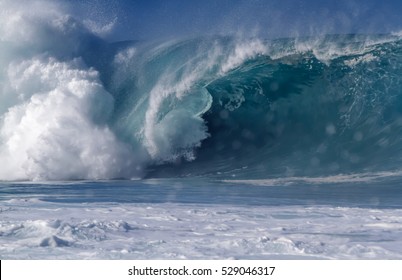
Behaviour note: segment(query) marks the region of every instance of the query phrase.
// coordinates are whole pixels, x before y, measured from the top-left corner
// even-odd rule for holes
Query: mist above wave
[[[64,14],[61,9],[52,2],[37,1],[22,3],[9,1],[1,1],[1,12],[0,45],[1,51],[0,62],[3,69],[0,74],[1,125],[0,130],[0,155],[2,166],[0,173],[0,180],[37,179],[47,180],[68,179],[128,177],[137,174],[136,167],[141,160],[138,155],[133,152],[132,148],[118,140],[107,124],[113,112],[113,97],[104,87],[100,80],[98,71],[86,65],[82,57],[82,53],[89,50],[87,44],[98,40],[91,32],[69,15]]]

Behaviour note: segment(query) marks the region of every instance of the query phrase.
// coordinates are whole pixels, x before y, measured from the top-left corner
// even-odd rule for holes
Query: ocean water
[[[97,26],[78,20],[52,2],[41,1],[23,5],[9,1],[0,1],[0,255],[4,259],[169,259],[183,258],[212,259],[238,258],[343,259],[399,259],[402,255],[402,172],[400,168],[402,159],[402,38],[400,34],[332,35],[278,39],[238,36],[200,36],[160,41],[127,41],[113,42],[103,39]]]
[[[1,188],[0,256],[4,259],[400,259],[402,255],[402,208],[400,183],[401,177],[360,182],[322,183],[295,182],[291,181],[271,185],[267,182],[262,185],[243,182],[229,183],[196,179],[161,179],[130,181],[94,181],[47,183],[2,183]]]

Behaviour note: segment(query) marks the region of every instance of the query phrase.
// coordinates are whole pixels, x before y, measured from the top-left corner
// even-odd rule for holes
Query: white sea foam
[[[38,58],[10,64],[8,72],[9,90],[6,94],[16,95],[20,103],[10,107],[3,117],[3,121],[0,129],[1,135],[0,156],[3,162],[9,163],[0,170],[0,179],[5,180],[27,179],[42,180],[49,179],[94,178],[102,178],[119,177],[127,174],[128,168],[132,168],[134,157],[130,149],[118,141],[108,127],[104,124],[108,119],[113,108],[113,98],[105,91],[100,82],[96,71],[82,67],[78,60],[67,63],[59,62],[54,59],[42,59]]]
[[[212,103],[212,98],[206,90],[195,87],[212,69],[215,64],[215,60],[221,55],[218,49],[213,48],[212,50],[208,50],[199,57],[193,59],[176,69],[171,69],[168,67],[158,80],[149,93],[149,102],[145,117],[143,135],[144,133],[144,144],[152,158],[158,161],[171,161],[183,156],[188,160],[194,159],[193,149],[201,145],[201,141],[208,137],[207,128],[201,115],[209,109]],[[163,107],[171,107],[167,113],[163,113]],[[191,98],[191,103],[190,105],[187,98]]]
[[[268,49],[266,45],[264,45],[261,40],[256,39],[244,42],[241,40],[235,44],[233,52],[229,56],[226,61],[221,67],[221,73],[222,75],[231,70],[237,67],[243,63],[247,60],[251,59],[259,55],[267,54]]]
[[[398,177],[402,175],[402,171],[396,170],[398,171],[390,171],[365,173],[345,174],[341,174],[328,176],[312,177],[287,177],[268,179],[255,179],[233,180],[222,180],[227,183],[244,184],[249,184],[259,186],[285,186],[304,183],[305,184],[325,184],[348,183],[367,183],[386,178]]]
[[[220,259],[224,258],[245,259],[259,258],[264,259],[397,259],[402,258],[402,214],[400,209],[372,209],[321,207],[280,206],[272,207],[176,204],[56,204],[41,202],[27,201],[23,204],[11,202],[2,203],[1,208],[7,211],[0,223],[0,255],[5,259],[177,259]]]
[[[55,2],[45,1],[9,1],[5,0],[0,2],[0,42],[4,55],[0,57],[1,66],[0,77],[0,159],[2,166],[0,173],[0,180],[59,180],[83,178],[94,179],[121,177],[129,178],[138,175],[138,170],[142,165],[139,153],[135,153],[125,144],[118,140],[107,124],[113,110],[113,97],[103,87],[97,71],[86,66],[78,54],[85,43],[84,36],[90,40],[94,35],[80,23],[64,12],[62,7]]]
[[[350,67],[353,67],[360,63],[366,63],[376,61],[380,60],[379,59],[379,58],[370,53],[348,60],[344,60],[346,61],[344,63]]]
[[[355,43],[351,42],[348,44],[344,44],[342,40],[329,42],[326,37],[320,36],[316,37],[296,39],[294,52],[299,53],[304,53],[309,52],[313,53],[315,57],[324,63],[330,63],[333,59],[349,55],[356,55],[358,62],[368,62],[378,59],[369,52],[374,50],[378,45],[394,41],[396,40],[393,36],[375,37],[355,38]],[[286,53],[288,56],[290,53]]]

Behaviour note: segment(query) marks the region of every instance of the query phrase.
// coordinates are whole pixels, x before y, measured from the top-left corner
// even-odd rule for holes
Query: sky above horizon
[[[156,39],[217,34],[239,34],[261,36],[269,38],[295,36],[306,36],[322,34],[345,33],[386,33],[402,31],[402,1],[398,0],[283,0],[143,0],[64,0],[75,15],[103,24],[114,23],[114,27],[109,38],[114,40],[137,39]]]

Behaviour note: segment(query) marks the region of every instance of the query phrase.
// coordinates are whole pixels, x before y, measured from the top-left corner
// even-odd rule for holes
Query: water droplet
[[[336,133],[336,129],[334,125],[332,124],[328,124],[326,127],[326,132],[328,135],[332,135]]]
[[[361,141],[363,138],[363,133],[362,133],[359,131],[355,133],[353,138],[354,138],[355,141]]]

